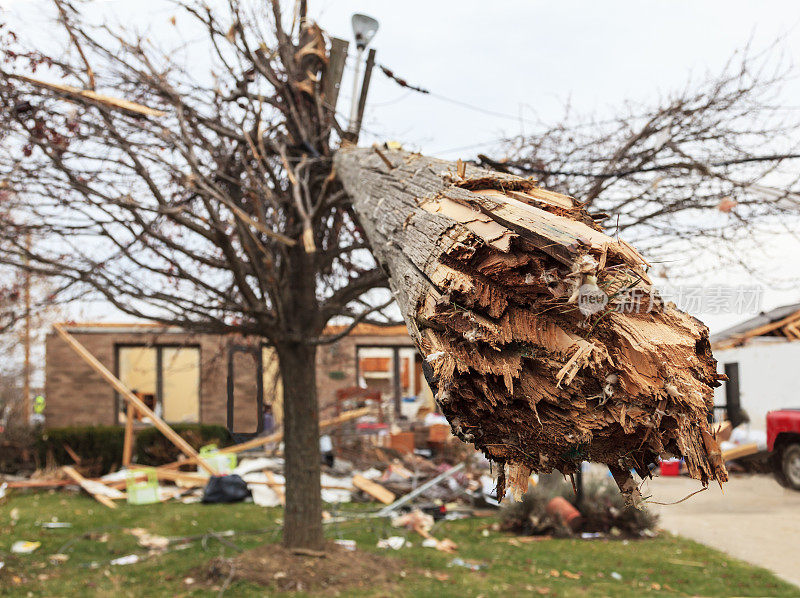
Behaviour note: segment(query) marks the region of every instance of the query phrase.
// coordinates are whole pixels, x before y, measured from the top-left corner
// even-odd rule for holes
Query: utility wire
[[[470,150],[490,145],[498,145],[504,142],[508,141],[508,139],[502,137],[461,146],[442,149],[434,151],[433,154],[444,154],[454,152]]]
[[[520,116],[487,109],[456,99],[447,97],[424,88],[410,84],[404,79],[398,76],[390,69],[382,64],[378,63],[375,65],[380,68],[384,75],[394,81],[400,86],[416,92],[430,96],[441,101],[447,102],[478,112],[497,117],[513,120],[517,122],[526,122],[532,124],[541,124],[534,121]]]

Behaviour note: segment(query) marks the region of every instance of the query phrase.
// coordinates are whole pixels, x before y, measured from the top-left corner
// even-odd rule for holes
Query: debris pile
[[[556,470],[572,475],[583,460],[607,464],[621,490],[631,502],[640,498],[630,470],[644,477],[660,456],[682,456],[691,476],[706,484],[711,480],[726,481],[727,475],[716,441],[707,429],[706,417],[713,400],[712,389],[720,383],[704,324],[661,300],[647,275],[648,264],[631,245],[607,235],[598,223],[603,215],[591,215],[577,200],[536,187],[534,181],[378,147],[342,149],[336,156],[337,174],[349,194],[378,261],[386,269],[410,333],[429,366],[429,379],[440,407],[458,437],[473,444],[499,467],[498,495],[509,485],[518,498],[524,494],[530,473]]]
[[[565,537],[579,537],[589,539],[606,537],[619,538],[634,538],[654,536],[658,517],[643,505],[638,508],[625,504],[623,498],[608,478],[591,480],[585,483],[578,510],[569,501],[576,501],[571,486],[555,479],[557,474],[539,477],[540,483],[530,489],[520,502],[505,502],[499,512],[499,529],[522,535]]]

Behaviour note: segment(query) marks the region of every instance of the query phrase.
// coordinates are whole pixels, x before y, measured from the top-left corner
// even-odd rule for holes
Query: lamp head
[[[375,35],[379,27],[378,20],[363,14],[356,13],[352,17],[352,26],[358,50],[363,50],[370,42]]]

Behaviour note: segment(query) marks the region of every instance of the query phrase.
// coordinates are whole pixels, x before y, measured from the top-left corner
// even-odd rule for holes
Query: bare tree
[[[283,537],[286,545],[318,548],[322,542],[315,359],[317,345],[333,339],[321,336],[329,319],[344,315],[354,324],[361,321],[385,322],[381,310],[389,304],[369,291],[386,285],[386,278],[366,251],[367,245],[332,170],[331,155],[340,129],[323,93],[327,56],[325,35],[306,16],[306,1],[298,2],[295,22],[286,27],[278,0],[258,5],[232,0],[218,13],[201,2],[177,2],[179,23],[203,40],[187,49],[159,47],[153,39],[118,28],[91,25],[71,2],[56,0],[56,9],[69,51],[55,56],[25,47],[7,30],[3,37],[5,59],[0,72],[0,172],[6,195],[0,234],[0,262],[58,279],[61,296],[101,297],[125,313],[199,331],[243,333],[265,338],[278,353],[284,393],[287,500]],[[35,240],[29,250],[22,241],[28,233]]]
[[[721,74],[667,95],[653,106],[627,104],[609,120],[575,118],[568,108],[564,121],[537,134],[508,139],[505,160],[479,156],[482,163],[502,171],[536,177],[544,187],[576,197],[594,211],[610,215],[606,224],[613,232],[615,225],[653,261],[673,261],[677,255],[697,269],[696,257],[710,256],[752,267],[752,261],[734,254],[728,241],[764,233],[756,224],[785,226],[785,217],[798,215],[800,180],[795,169],[800,155],[800,120],[796,109],[779,105],[782,88],[792,74],[771,49],[756,57],[744,51],[741,58],[733,57]],[[794,234],[794,225],[783,229]]]

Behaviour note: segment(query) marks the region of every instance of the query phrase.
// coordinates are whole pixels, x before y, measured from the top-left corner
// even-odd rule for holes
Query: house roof
[[[70,322],[61,324],[65,329],[71,332],[115,333],[119,334],[152,332],[165,333],[186,333],[187,331],[180,327],[168,326],[155,322],[141,322],[114,323],[106,322]],[[390,326],[380,326],[372,324],[361,323],[356,325],[349,335],[354,336],[408,336],[408,331],[404,325]],[[348,327],[345,325],[328,325],[324,331],[323,335],[333,335],[340,334]]]
[[[723,341],[733,340],[759,328],[778,322],[787,318],[800,311],[800,302],[782,306],[769,311],[763,312],[756,316],[710,336],[711,345],[717,344]]]
[[[170,326],[155,322],[79,322],[71,321],[59,323],[63,329],[73,333],[115,333],[119,334],[152,332],[163,333],[186,333],[186,331],[180,327]]]
[[[408,331],[405,325],[383,326],[365,323],[358,323],[349,334],[355,336],[408,336]],[[332,335],[339,334],[344,331],[347,327],[346,325],[327,325],[324,331],[323,335]]]

